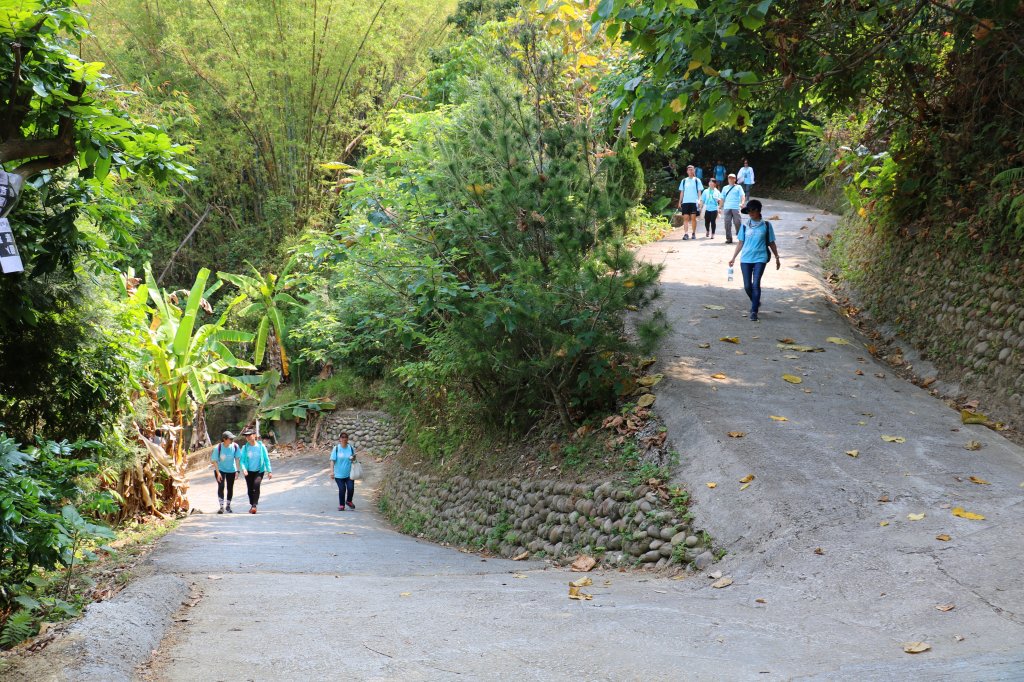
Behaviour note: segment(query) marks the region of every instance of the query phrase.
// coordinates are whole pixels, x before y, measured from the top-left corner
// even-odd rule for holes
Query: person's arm
[[[728,263],[731,268],[734,265],[736,257],[737,257],[741,250],[743,245],[743,241],[738,240],[735,248],[734,253]]]
[[[681,189],[679,193],[679,200],[677,206],[680,210],[683,202],[683,199],[684,191]]]
[[[780,269],[781,263],[775,239],[773,227],[770,222],[768,223],[766,236],[768,240],[768,248],[774,253],[776,260],[776,270]]]
[[[741,208],[745,207],[747,202],[747,198],[745,193],[743,189],[737,185],[741,194],[740,199],[740,204]]]
[[[241,472],[244,476],[248,474],[247,468],[246,449],[248,446],[247,444],[239,447],[239,461]]]
[[[217,459],[218,451],[221,445],[217,445],[211,453],[211,464],[214,469],[215,473],[215,477],[219,484],[221,480],[222,476],[219,470],[218,457]]]
[[[265,445],[261,443],[261,454],[263,469],[266,472],[268,479],[272,479],[272,469],[270,461],[269,454]]]

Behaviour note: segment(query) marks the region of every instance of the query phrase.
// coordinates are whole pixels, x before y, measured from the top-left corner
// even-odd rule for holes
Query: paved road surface
[[[197,605],[184,610],[145,674],[157,680],[755,680],[823,679],[1024,680],[1024,583],[1020,580],[1024,541],[1024,453],[983,426],[961,426],[956,413],[876,363],[826,302],[808,241],[832,218],[795,204],[768,201],[786,266],[768,272],[761,323],[748,322],[740,281],[725,282],[729,247],[718,241],[681,242],[678,234],[643,249],[643,257],[667,264],[663,280],[676,330],[660,353],[658,406],[683,457],[679,474],[693,492],[698,520],[731,553],[714,568],[734,577],[734,585],[716,591],[704,575],[677,582],[640,573],[595,572],[592,602],[569,602],[566,583],[577,576],[539,564],[486,559],[398,535],[371,510],[367,487],[357,489],[358,512],[335,512],[335,488],[321,456],[279,461],[274,481],[265,482],[260,515],[194,516],[158,546],[151,559],[158,571],[186,576],[203,592]],[[206,473],[193,487],[194,503],[212,508],[213,479]],[[826,348],[824,353],[791,353],[776,349],[777,337]],[[986,516],[982,522],[952,517],[956,505]],[[932,650],[914,656],[902,652],[909,641],[925,641]],[[970,438],[986,444],[978,453],[962,449]],[[800,386],[781,381],[784,372],[802,377]],[[743,491],[738,479],[752,472],[757,478]],[[847,338],[850,346],[826,343],[829,336]],[[881,435],[903,436],[905,443],[885,443]],[[724,336],[740,336],[740,346],[717,341]],[[746,431],[743,439],[729,439],[727,431]],[[986,479],[991,485],[971,484],[969,475]]]

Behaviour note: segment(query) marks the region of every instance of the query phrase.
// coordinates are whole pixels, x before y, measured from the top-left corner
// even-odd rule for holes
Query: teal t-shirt
[[[237,473],[236,460],[239,456],[239,449],[237,445],[233,443],[226,447],[220,442],[214,449],[211,455],[211,461],[217,464],[218,470],[223,473]]]
[[[725,166],[721,165],[714,166],[714,174],[715,178],[720,184],[725,183],[727,170]]]
[[[241,447],[239,456],[243,467],[246,471],[257,472],[272,473],[268,450],[263,443],[257,442],[254,446],[247,443]]]
[[[724,201],[723,209],[728,210],[732,209],[737,210],[741,208],[744,198],[743,188],[738,185],[729,185],[722,190],[722,197]]]
[[[683,193],[682,203],[690,203],[697,204],[700,193],[703,189],[703,185],[700,179],[687,177],[680,182],[679,190]]]
[[[740,258],[740,263],[767,263],[770,259],[769,250],[767,244],[775,241],[775,236],[771,223],[763,220],[755,222],[751,220],[741,226],[737,234],[737,240],[742,243]]]
[[[333,448],[331,454],[331,461],[334,462],[334,478],[348,478],[351,476],[352,462],[355,457],[354,447],[350,444],[343,447],[337,443]]]
[[[717,212],[719,209],[719,201],[722,196],[720,191],[709,187],[703,191],[701,198],[706,212]]]

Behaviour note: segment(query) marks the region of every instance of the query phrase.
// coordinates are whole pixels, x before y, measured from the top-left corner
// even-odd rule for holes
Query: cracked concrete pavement
[[[656,404],[682,457],[677,476],[692,492],[697,520],[729,554],[712,568],[734,578],[732,586],[713,590],[704,574],[677,581],[643,572],[594,571],[593,601],[568,601],[567,582],[579,576],[541,563],[482,558],[401,535],[381,520],[370,504],[376,465],[357,489],[357,511],[340,513],[323,454],[277,461],[273,481],[265,481],[260,514],[194,515],[161,541],[149,560],[156,574],[183,576],[201,596],[195,606],[183,607],[151,662],[132,676],[157,680],[447,680],[451,679],[740,680],[842,679],[1024,680],[1024,591],[1018,566],[1024,551],[1024,452],[987,428],[961,425],[957,413],[875,362],[841,318],[826,303],[811,240],[835,219],[798,204],[767,201],[765,215],[773,218],[785,267],[767,272],[761,323],[748,322],[740,281],[725,282],[730,248],[721,239],[680,242],[680,232],[640,250],[645,259],[664,263],[665,304],[675,326],[653,371],[664,372]],[[193,504],[211,510],[215,497],[212,475],[205,471],[193,481]],[[777,337],[826,348],[824,353],[793,353],[776,349]],[[915,656],[902,652],[909,641],[925,641],[932,650]],[[952,517],[956,505],[986,516],[982,522]],[[986,444],[977,453],[962,449],[969,438]],[[798,386],[780,380],[783,372],[802,377]],[[744,491],[738,480],[751,472],[756,477]],[[904,437],[905,443],[884,443],[882,434]],[[740,336],[739,346],[718,341],[723,336]],[[72,667],[67,679],[92,679]],[[825,342],[829,336],[846,338],[849,346]],[[727,438],[727,431],[746,431],[741,439]]]

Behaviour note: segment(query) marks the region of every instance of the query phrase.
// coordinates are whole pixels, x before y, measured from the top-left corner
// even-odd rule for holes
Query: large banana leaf
[[[174,338],[173,351],[177,356],[183,356],[188,352],[197,314],[205,287],[211,271],[207,268],[202,268],[198,274],[189,295]]]
[[[254,364],[258,366],[262,363],[267,343],[267,339],[269,331],[270,321],[270,316],[265,316],[260,321],[257,333],[255,353],[254,356]]]

